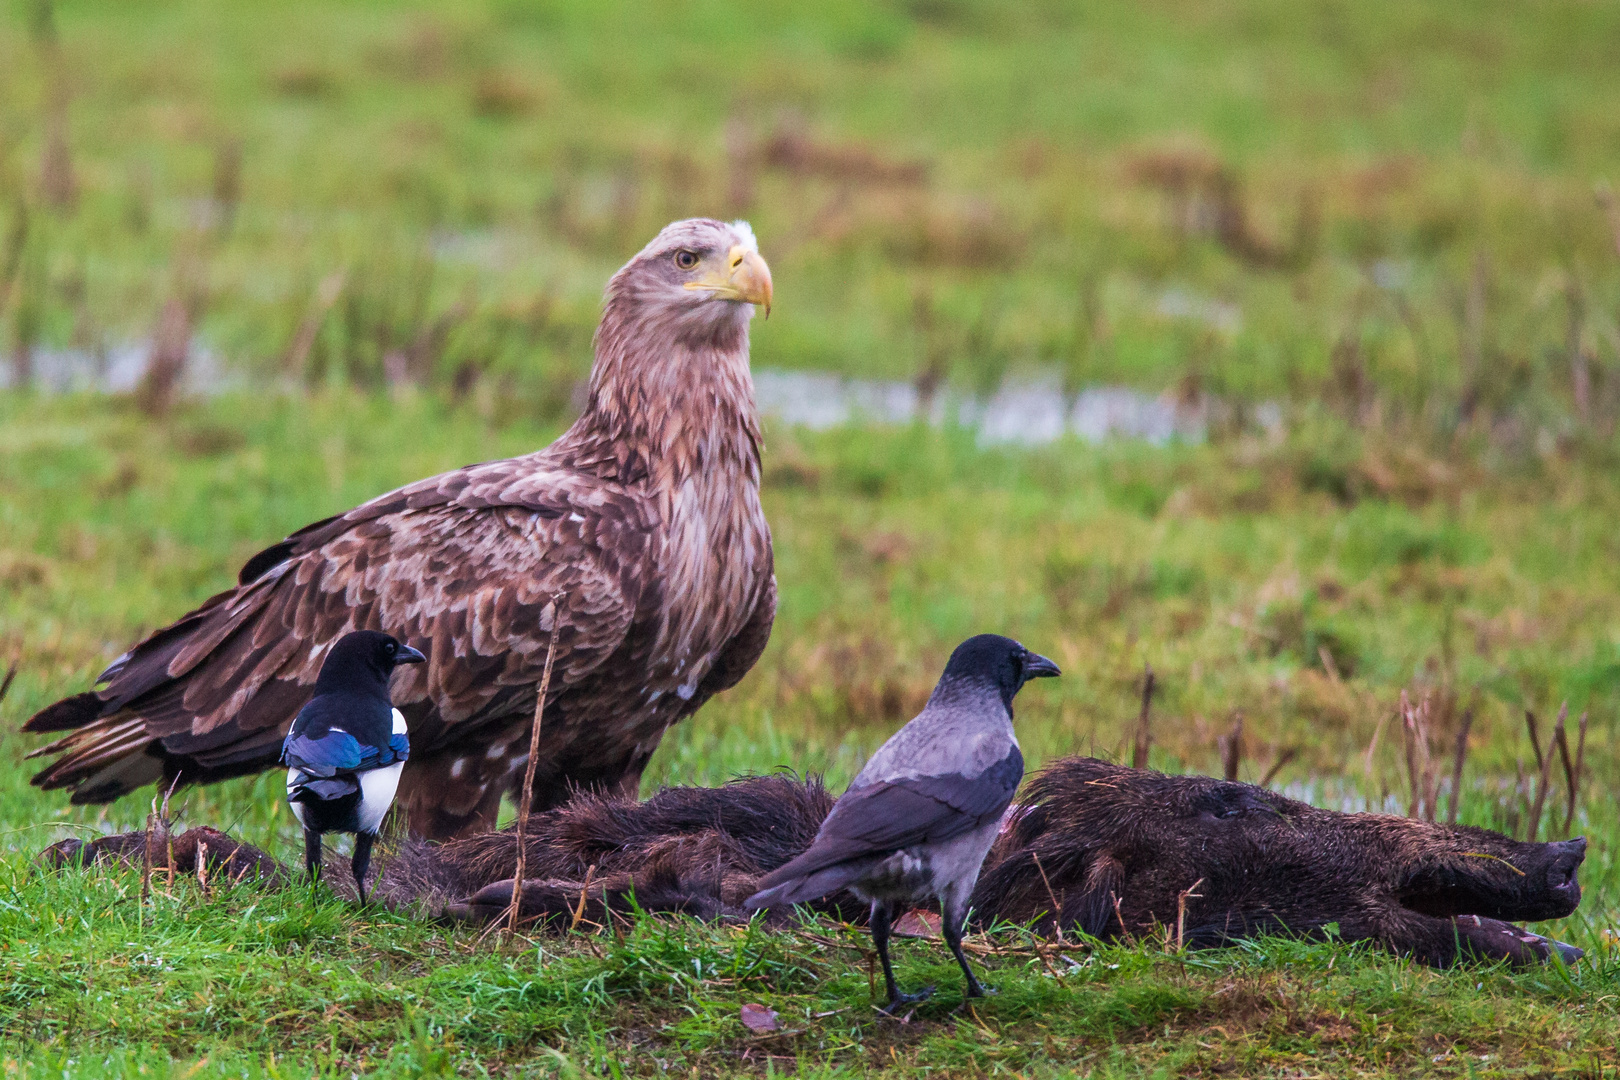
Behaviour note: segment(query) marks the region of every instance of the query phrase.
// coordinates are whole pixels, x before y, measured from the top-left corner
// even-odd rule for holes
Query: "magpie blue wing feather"
[[[1007,756],[974,778],[953,774],[896,779],[873,784],[847,793],[837,802],[810,849],[759,881],[760,892],[842,864],[866,863],[911,846],[950,840],[1000,818],[1010,803],[1023,774],[1023,759],[1015,744]]]
[[[333,729],[321,736],[315,737],[293,733],[285,740],[282,757],[283,764],[301,769],[310,776],[328,777],[341,773],[361,772],[401,762],[408,758],[409,750],[407,738],[403,734],[392,736],[387,747],[366,746],[345,731]]]
[[[341,773],[352,773],[368,767],[367,763],[368,751],[373,759],[378,755],[375,748],[365,747],[349,733],[340,729],[330,729],[322,735],[313,736],[295,732],[290,734],[284,742],[282,760],[287,766],[300,769],[308,775],[318,777],[331,777]]]

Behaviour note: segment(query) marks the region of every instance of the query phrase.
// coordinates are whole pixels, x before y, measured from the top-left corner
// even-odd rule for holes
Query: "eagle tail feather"
[[[38,733],[64,731],[80,728],[100,718],[105,704],[97,692],[89,691],[62,699],[34,714],[20,729],[25,732]]]

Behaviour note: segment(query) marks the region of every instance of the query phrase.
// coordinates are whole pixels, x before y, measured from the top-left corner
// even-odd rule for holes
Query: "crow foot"
[[[927,1000],[933,996],[936,987],[928,986],[914,993],[896,993],[887,1004],[878,1007],[878,1011],[891,1016],[895,1015],[895,1010],[902,1006],[914,1004]]]

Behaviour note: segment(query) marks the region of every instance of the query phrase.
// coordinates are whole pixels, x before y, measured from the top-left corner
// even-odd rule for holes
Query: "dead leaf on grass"
[[[744,1026],[754,1033],[765,1033],[777,1031],[780,1027],[777,1012],[762,1004],[754,1003],[744,1003],[740,1009],[740,1019]]]

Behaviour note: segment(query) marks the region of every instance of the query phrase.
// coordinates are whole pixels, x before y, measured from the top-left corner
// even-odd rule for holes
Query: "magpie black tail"
[[[289,801],[306,803],[315,802],[331,802],[360,793],[360,787],[357,779],[351,774],[340,774],[330,778],[315,778],[307,779],[289,789]]]
[[[305,848],[306,868],[311,881],[319,881],[322,865],[322,834],[316,830],[305,828]]]

